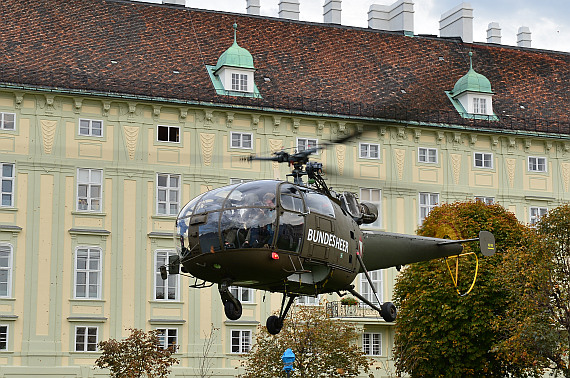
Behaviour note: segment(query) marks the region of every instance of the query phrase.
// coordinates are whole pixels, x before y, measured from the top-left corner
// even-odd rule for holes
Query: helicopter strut
[[[270,334],[275,335],[279,333],[282,329],[284,320],[289,310],[297,295],[283,293],[283,295],[280,312],[280,316],[273,315],[269,317],[266,322],[267,329]],[[286,297],[290,297],[289,298],[285,307],[284,309],[285,301]]]
[[[233,320],[237,320],[241,317],[242,313],[242,306],[239,300],[233,296],[229,289],[231,283],[229,280],[225,280],[218,284],[218,289],[224,306],[224,310],[226,315],[228,319]]]
[[[350,285],[347,289],[350,293],[368,305],[379,313],[385,321],[390,322],[395,321],[397,314],[397,310],[392,302],[385,302],[381,304],[379,308],[366,298],[354,290],[354,285]],[[365,266],[360,253],[356,252],[356,256],[360,264],[364,271],[367,280],[373,292],[378,303],[380,303],[380,301],[375,288],[373,284],[370,276]]]

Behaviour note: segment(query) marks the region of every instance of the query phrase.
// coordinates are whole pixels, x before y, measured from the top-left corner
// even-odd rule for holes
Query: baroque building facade
[[[187,201],[208,190],[243,180],[286,178],[288,168],[274,162],[242,160],[250,154],[267,155],[283,148],[301,149],[360,130],[361,134],[346,144],[332,146],[313,157],[324,165],[329,185],[338,191],[350,191],[379,207],[379,218],[370,228],[412,234],[437,203],[470,200],[500,203],[525,223],[533,223],[548,210],[570,199],[570,126],[568,116],[569,54],[363,29],[116,0],[44,1],[6,1],[0,5],[0,18],[8,23],[0,35],[0,44],[7,54],[0,64],[0,157],[2,186],[0,216],[0,377],[44,375],[78,377],[105,376],[104,372],[92,369],[98,341],[127,336],[129,327],[161,330],[163,344],[178,344],[180,364],[173,369],[173,376],[198,376],[198,365],[213,326],[213,375],[236,376],[241,354],[249,350],[258,325],[280,305],[281,296],[234,287],[244,307],[241,320],[226,320],[216,288],[188,289],[193,280],[182,275],[162,280],[158,269],[174,251],[173,234],[176,213]],[[360,325],[362,350],[390,370],[394,327],[365,308],[341,316]],[[390,269],[372,272],[382,301],[390,300],[397,271]],[[299,298],[300,305],[339,301],[336,296]],[[365,296],[371,296],[369,285],[361,281],[354,283]],[[71,13],[73,20],[62,21],[61,16]],[[20,34],[26,23],[28,35]]]

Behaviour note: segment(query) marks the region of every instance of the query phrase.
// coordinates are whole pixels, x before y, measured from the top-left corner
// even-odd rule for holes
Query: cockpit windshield
[[[312,212],[320,214],[331,217],[335,218],[334,208],[332,204],[330,199],[326,196],[320,193],[312,191],[307,191],[305,194],[305,199],[308,209]]]

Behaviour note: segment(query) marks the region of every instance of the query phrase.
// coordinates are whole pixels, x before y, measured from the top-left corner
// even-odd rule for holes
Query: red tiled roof
[[[400,34],[367,29],[304,22],[116,0],[1,0],[0,5],[0,82],[168,98],[192,101],[213,101],[219,103],[247,104],[341,114],[433,121],[436,113],[440,122],[457,113],[443,91],[452,89],[456,81],[466,73],[469,66],[468,51],[473,51],[473,68],[489,79],[496,94],[493,98],[494,110],[506,128],[507,114],[532,120],[546,120],[549,126],[570,122],[570,54],[566,53],[483,44],[464,44],[457,40],[425,37],[407,37]],[[204,65],[215,65],[218,57],[233,43],[233,22],[238,23],[238,43],[253,55],[256,70],[255,81],[264,100],[217,96]],[[522,127],[515,122],[512,127]]]

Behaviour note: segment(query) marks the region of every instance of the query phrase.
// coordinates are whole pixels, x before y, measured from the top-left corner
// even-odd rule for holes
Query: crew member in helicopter
[[[243,246],[257,248],[263,247],[268,248],[272,240],[274,232],[275,210],[275,194],[268,192],[263,197],[263,201],[260,208],[253,209],[253,217],[250,228]]]

